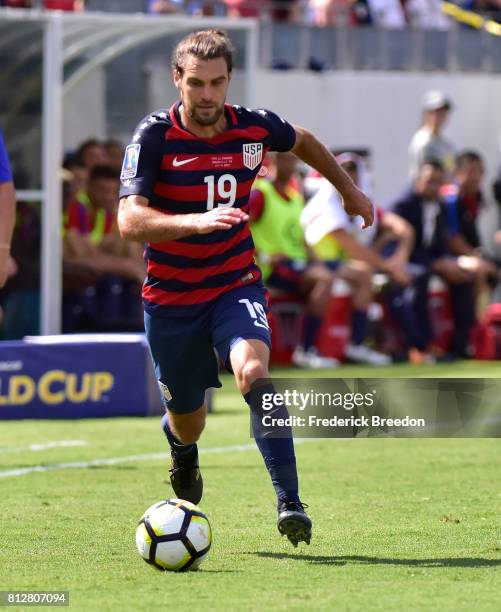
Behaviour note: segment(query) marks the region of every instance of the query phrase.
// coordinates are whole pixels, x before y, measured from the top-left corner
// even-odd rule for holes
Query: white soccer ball
[[[170,499],[156,503],[147,509],[140,520],[136,533],[136,545],[139,553],[146,562],[162,570],[177,571],[193,570],[198,568],[209,552],[212,540],[212,534],[209,522],[205,514],[195,505],[188,501],[177,499]]]

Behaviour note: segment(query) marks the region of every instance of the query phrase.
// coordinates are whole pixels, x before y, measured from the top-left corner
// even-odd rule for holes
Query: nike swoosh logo
[[[198,159],[198,157],[182,160],[177,160],[177,157],[175,157],[172,163],[173,167],[177,167],[182,166]]]

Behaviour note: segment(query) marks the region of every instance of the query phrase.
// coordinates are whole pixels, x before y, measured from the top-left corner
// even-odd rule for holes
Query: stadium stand
[[[373,68],[391,70],[423,67],[434,68],[454,65],[455,69],[478,69],[493,71],[501,68],[493,59],[500,38],[493,34],[488,36],[485,29],[457,26],[458,19],[447,17],[434,23],[419,2],[405,2],[403,11],[391,2],[346,4],[320,1],[287,3],[250,2],[140,2],[129,0],[120,3],[87,0],[85,10],[172,12],[227,14],[232,20],[244,15],[257,17],[260,21],[261,66],[328,68]],[[40,210],[31,202],[21,203],[18,208],[18,222],[13,247],[21,272],[10,280],[2,294],[5,315],[2,333],[7,339],[38,333],[40,272],[34,262],[40,247]],[[75,147],[64,163],[66,173],[62,173],[67,230],[68,215],[81,220],[87,217],[88,202],[85,196],[89,174],[95,166],[110,165],[117,171],[122,155],[121,143],[105,138],[101,140],[90,139]],[[352,312],[354,295],[337,274],[317,347],[327,355],[342,359],[352,331]],[[145,54],[130,55],[112,65],[107,75],[110,89],[133,82],[135,92],[122,96],[120,113],[116,113],[117,106],[111,106],[108,112],[109,137],[121,135],[117,128],[125,113],[136,114],[133,96],[147,86],[143,68],[145,58],[163,55],[165,49],[151,49]],[[288,361],[301,333],[303,317],[303,304],[288,297],[275,295],[273,305],[276,312],[275,359]],[[452,337],[454,308],[447,285],[433,277],[427,287],[427,297],[435,343],[442,351],[448,351]],[[105,231],[110,237],[100,247],[104,258],[131,256],[135,283],[139,284],[139,255],[124,252],[110,221]],[[66,327],[75,331],[105,329],[138,329],[137,312],[132,323],[119,316],[112,323],[95,320]],[[76,280],[86,286],[94,286],[88,270],[77,275],[74,261],[65,253],[64,274],[67,289]],[[490,303],[500,299],[497,274],[491,273],[489,285],[483,284],[483,298],[478,307],[479,320]],[[33,173],[36,165],[19,160],[16,151],[12,157],[18,187],[33,185],[33,179],[25,174]],[[385,300],[378,298],[377,317],[384,329],[395,331],[395,321]],[[437,95],[450,107],[449,94],[433,91],[424,95],[423,108],[426,112],[435,112]],[[406,347],[397,329],[400,339],[393,343],[373,337],[374,345],[396,355]],[[11,143],[19,141],[21,133],[19,126],[9,124],[8,136]],[[304,193],[309,177],[298,175],[294,178],[296,189]],[[406,185],[406,177],[402,174],[394,177],[395,192]],[[467,53],[461,42],[463,35],[472,42],[473,55]],[[419,44],[410,26],[423,27]],[[17,6],[42,7],[42,2],[18,2]],[[491,231],[490,242],[500,244],[499,231]],[[438,156],[427,146],[420,159]],[[95,214],[88,233],[92,236],[99,216]],[[440,206],[447,206],[448,192],[443,192]],[[287,65],[278,66],[284,49]],[[471,249],[488,248],[489,244],[474,244]],[[428,2],[428,10],[437,12],[437,5]],[[137,74],[137,79],[124,79],[125,74]],[[381,287],[381,277],[377,276],[375,287]],[[468,355],[468,347],[463,346],[460,352]],[[494,192],[500,198],[498,180]],[[452,35],[458,44],[450,46]],[[381,161],[376,157],[372,162],[377,166]],[[468,142],[455,142],[463,148]],[[434,46],[430,40],[443,41]],[[3,1],[3,6],[17,4]],[[425,345],[419,349],[427,353]]]

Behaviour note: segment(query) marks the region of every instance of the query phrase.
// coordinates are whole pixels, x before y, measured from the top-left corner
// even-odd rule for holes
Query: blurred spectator
[[[329,302],[334,274],[322,263],[316,261],[308,251],[304,241],[304,235],[300,222],[300,217],[304,204],[303,196],[290,185],[296,169],[297,159],[292,153],[277,153],[273,159],[274,182],[263,179],[256,180],[250,201],[251,228],[259,262],[263,273],[263,277],[268,287],[289,294],[300,295],[305,302],[306,312],[302,345],[295,348],[292,361],[299,367],[313,368],[332,367],[338,364],[337,360],[319,355],[315,348],[315,341]]]
[[[14,227],[16,211],[16,197],[10,164],[3,140],[2,133],[0,129],[0,291],[4,286],[8,279],[16,273],[17,269],[16,265],[10,254],[11,250],[12,235]],[[2,327],[3,317],[3,311],[0,303],[0,328]]]
[[[496,201],[499,207],[501,214],[501,170],[500,170],[497,178],[494,182],[492,187],[493,189],[493,194]],[[495,234],[495,241],[497,248],[501,248],[501,229],[498,229]],[[498,217],[499,219],[499,212]]]
[[[142,328],[141,317],[140,290],[144,277],[144,264],[142,260],[140,245],[123,245],[116,226],[116,211],[118,203],[118,174],[113,168],[106,166],[95,166],[90,175],[85,199],[72,201],[67,209],[64,243],[64,292],[63,325],[64,331],[102,331],[115,329],[128,330]]]
[[[481,155],[473,151],[465,151],[456,157],[456,166],[454,174],[454,183],[445,186],[442,192],[447,214],[448,242],[451,253],[459,257],[460,265],[476,273],[477,317],[481,314],[483,307],[481,300],[484,295],[489,303],[489,295],[488,280],[496,281],[498,276],[497,266],[484,256],[477,226],[478,216],[484,206],[484,200],[481,188],[484,171]]]
[[[43,0],[43,7],[47,10],[59,10],[69,12],[79,12],[83,11],[85,7],[84,4],[85,4],[84,0]]]
[[[116,140],[111,139],[104,142],[103,145],[107,159],[107,164],[119,172],[121,170],[122,164],[124,158],[125,148],[121,142]]]
[[[400,0],[368,0],[368,4],[373,22],[377,27],[388,29],[401,29],[405,27],[406,23],[405,15]]]
[[[107,153],[102,143],[96,139],[88,139],[79,146],[75,154],[77,159],[90,171],[96,166],[102,165],[106,165],[107,161]]]
[[[146,9],[148,13],[155,14],[171,14],[179,12],[183,10],[183,0],[147,0],[147,5]]]
[[[428,309],[428,283],[431,273],[440,275],[448,285],[451,297],[454,325],[454,333],[451,350],[456,357],[471,357],[471,351],[469,343],[470,333],[475,321],[473,289],[473,273],[461,268],[456,259],[449,255],[445,210],[441,203],[440,192],[445,180],[444,167],[437,161],[426,161],[421,167],[411,190],[395,203],[393,210],[409,222],[414,230],[415,236],[414,247],[410,256],[410,261],[414,266],[415,279],[411,289],[394,289],[389,296],[393,316],[405,333],[409,348],[411,361],[418,363],[432,359],[430,351],[433,338]]]
[[[498,228],[494,235],[494,239],[497,259],[498,257],[498,263],[501,259],[501,225],[499,221],[501,218],[501,169],[497,177],[493,184],[493,194],[499,208],[498,214]],[[501,302],[501,288],[499,284],[496,290],[494,296],[495,301]]]
[[[450,20],[442,10],[442,2],[439,0],[406,0],[405,5],[405,11],[408,17],[410,24],[414,27],[426,30],[448,30],[450,27]]]
[[[1,130],[0,131],[0,289],[4,286],[8,278],[14,274],[16,269],[15,264],[10,255],[11,244],[15,221],[16,211],[16,197],[13,180],[13,177]]]
[[[493,194],[500,208],[501,208],[501,170],[498,175],[498,178],[494,181],[493,186]]]
[[[444,168],[449,178],[452,174],[454,167],[454,146],[441,134],[452,107],[452,101],[441,91],[428,91],[423,98],[423,120],[421,126],[412,138],[409,149],[410,176],[413,181],[417,178],[421,166],[425,160],[437,160]]]
[[[368,26],[374,24],[369,4],[369,0],[353,0],[350,5],[350,24],[353,26]]]
[[[64,200],[68,202],[78,199],[85,198],[85,194],[87,189],[87,185],[89,174],[88,168],[79,160],[77,156],[73,155],[66,158],[63,165],[63,169],[68,173],[65,177],[64,185],[65,189],[65,196]]]
[[[315,26],[324,27],[334,25],[336,22],[336,18],[338,13],[337,8],[337,0],[310,0],[308,5],[310,20]]]
[[[3,6],[11,8],[32,8],[36,6],[37,0],[3,0],[0,2],[0,6]]]
[[[477,220],[480,212],[484,206],[484,199],[481,189],[481,185],[484,173],[484,169],[481,156],[476,151],[464,151],[457,156],[453,178],[453,182],[444,186],[441,193],[445,200],[450,238],[449,242],[453,253],[457,255],[466,254],[475,254],[476,250],[480,249],[481,245],[477,227]]]
[[[272,8],[271,13],[273,21],[278,22],[295,22],[300,20],[301,14],[301,9],[302,9],[300,0],[279,0],[272,2]]]
[[[76,232],[76,236],[87,238],[94,244],[100,244],[104,236],[111,230],[113,219],[113,208],[117,190],[116,180],[117,176],[115,170],[107,166],[96,166],[90,173],[85,197],[81,199],[80,192],[75,199],[69,203],[67,214],[67,229]]]
[[[264,11],[270,10],[271,0],[225,0],[225,3],[228,17],[236,18],[247,17],[257,18],[262,17]]]
[[[284,21],[288,21],[292,22],[299,21],[302,15],[305,2],[301,0],[223,0],[226,16],[233,18],[254,18],[263,20]],[[219,4],[216,0],[215,5]]]
[[[305,232],[306,241],[318,257],[336,271],[336,275],[346,281],[351,288],[353,308],[352,313],[351,338],[345,349],[345,355],[350,361],[375,365],[386,365],[392,361],[388,356],[373,350],[365,343],[367,336],[367,311],[374,299],[373,288],[373,273],[377,271],[386,272],[392,280],[403,285],[410,281],[406,267],[412,243],[412,232],[408,224],[394,214],[378,211],[375,223],[365,231],[361,231],[361,218],[352,218],[344,210],[341,198],[329,181],[323,178],[321,187],[307,204],[301,217]],[[338,161],[357,185],[361,185],[364,168],[362,159],[351,152],[338,156]],[[385,260],[373,246],[378,230],[380,234],[387,233],[386,238],[397,241],[398,245],[392,257]]]
[[[482,13],[485,16],[498,22],[501,22],[501,0],[475,0],[473,4],[474,11]]]

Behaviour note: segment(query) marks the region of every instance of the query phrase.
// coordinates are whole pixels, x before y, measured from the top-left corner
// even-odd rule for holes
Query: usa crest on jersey
[[[263,143],[252,143],[248,144],[243,144],[243,165],[251,170],[253,170],[262,162],[263,154]]]

